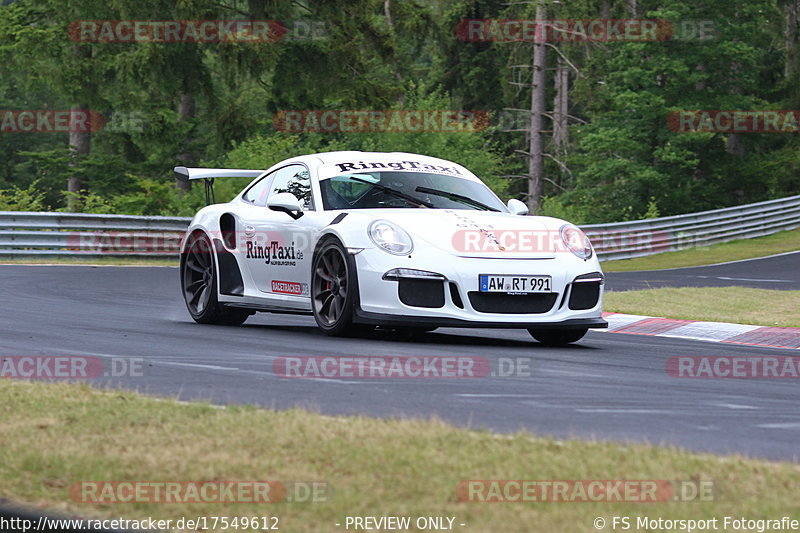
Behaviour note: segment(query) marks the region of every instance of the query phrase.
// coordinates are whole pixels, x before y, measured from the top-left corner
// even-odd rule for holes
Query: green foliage
[[[418,153],[455,161],[469,169],[481,178],[499,195],[505,195],[508,181],[499,177],[504,171],[505,165],[501,151],[493,146],[487,133],[478,131],[449,133],[435,132],[382,132],[326,134],[318,133],[290,134],[275,132],[268,136],[257,135],[239,144],[224,157],[220,164],[234,168],[264,169],[284,159],[304,154],[342,150],[350,150]],[[422,89],[412,86],[406,93],[407,97],[403,105],[395,104],[394,109],[416,109],[439,110],[452,108],[449,98],[441,92],[424,93]],[[217,186],[218,198],[228,197],[236,194],[246,183],[240,180],[226,180]]]
[[[63,192],[65,200],[74,206],[74,211],[77,212],[87,213],[112,214],[116,213],[113,204],[105,198],[97,194],[89,192],[78,193],[77,192]],[[72,211],[64,207],[55,210],[62,212]]]
[[[131,191],[111,198],[111,203],[115,213],[169,216],[192,216],[199,209],[205,205],[205,198],[201,187],[194,187],[189,193],[180,193],[170,181],[130,176],[129,178],[135,185]]]
[[[744,148],[738,152],[729,149],[730,135],[674,132],[667,128],[667,117],[671,111],[691,109],[735,109],[744,110],[769,108],[766,98],[775,98],[774,90],[763,83],[769,71],[783,66],[771,60],[770,46],[780,15],[773,0],[718,3],[671,1],[641,4],[646,18],[660,18],[671,22],[678,29],[684,21],[709,20],[715,33],[711,39],[611,43],[585,60],[584,75],[576,84],[575,96],[584,104],[590,123],[572,129],[577,149],[570,154],[569,165],[576,178],[569,199],[587,207],[595,206],[591,222],[599,222],[651,217],[655,213],[672,214],[708,209],[763,199],[769,195],[763,185],[766,177],[751,166],[764,142],[764,134],[739,134],[735,140]]]
[[[654,219],[660,217],[660,213],[655,197],[651,197],[650,201],[649,201],[647,206],[647,210],[644,214],[643,219]]]
[[[38,187],[38,183],[34,182],[25,188],[21,188],[14,186],[8,189],[0,190],[0,211],[46,211],[46,206],[44,199],[44,193]]]
[[[91,134],[90,154],[75,158],[68,151],[68,133],[0,133],[0,186],[9,209],[64,209],[69,199],[81,210],[168,215],[189,214],[204,203],[202,186],[183,194],[175,189],[171,169],[178,164],[265,168],[282,159],[305,153],[335,150],[407,151],[458,161],[475,172],[503,197],[525,198],[526,180],[501,177],[526,173],[527,134],[495,127],[482,132],[288,134],[274,131],[273,116],[281,110],[364,109],[461,109],[487,111],[497,118],[504,109],[529,107],[531,44],[518,42],[464,42],[454,30],[462,20],[534,18],[535,3],[486,0],[331,0],[327,2],[170,0],[17,0],[0,4],[0,105],[4,109],[68,109],[81,104],[104,115],[106,127]],[[563,150],[547,142],[545,197],[540,212],[582,223],[617,221],[690,212],[795,194],[800,190],[800,143],[796,135],[749,133],[678,133],[667,128],[668,113],[690,109],[796,109],[800,103],[800,38],[786,39],[787,0],[714,1],[708,0],[578,0],[547,3],[549,19],[662,19],[672,24],[680,38],[686,22],[709,21],[714,32],[705,39],[679,38],[653,42],[555,43],[548,47],[548,74],[562,55],[571,64],[569,100],[571,119],[568,144]],[[77,43],[67,36],[70,23],[80,20],[221,20],[238,19],[321,22],[322,34],[312,39],[285,39],[276,43]],[[246,180],[218,180],[218,200],[225,201],[239,191]],[[64,194],[69,178],[82,182],[82,193]],[[546,101],[554,101],[551,79]],[[26,200],[20,191],[37,192]]]
[[[180,193],[172,183],[162,180],[129,176],[131,186],[129,192],[111,196],[102,196],[98,194],[86,191],[79,193],[64,192],[64,200],[72,199],[77,212],[92,213],[123,214],[157,216],[192,216],[199,209],[205,205],[205,198],[199,187],[185,194]],[[55,209],[58,211],[68,211],[66,207]]]
[[[582,205],[571,203],[566,195],[543,197],[538,214],[544,216],[548,216],[565,220],[577,225],[589,223],[591,219],[588,208]]]

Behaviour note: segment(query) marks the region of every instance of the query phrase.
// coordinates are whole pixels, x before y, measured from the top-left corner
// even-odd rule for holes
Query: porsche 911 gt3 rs
[[[181,245],[181,284],[188,311],[196,322],[239,325],[256,312],[312,314],[321,330],[330,335],[342,335],[378,327],[429,331],[438,327],[523,328],[544,344],[559,345],[580,340],[590,328],[607,327],[601,315],[604,277],[589,240],[579,228],[560,219],[527,215],[526,205],[513,199],[504,204],[473,172],[453,162],[417,154],[342,151],[307,155],[285,160],[266,170],[175,168],[175,173],[186,179],[205,179],[209,203],[213,198],[213,179],[245,176],[254,180],[229,202],[209,205],[196,213]]]

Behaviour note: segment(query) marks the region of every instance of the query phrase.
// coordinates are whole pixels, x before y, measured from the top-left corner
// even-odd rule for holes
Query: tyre
[[[576,342],[585,336],[589,328],[573,329],[547,329],[529,328],[528,331],[532,337],[541,343],[547,346],[564,346],[568,344]]]
[[[189,313],[196,322],[203,324],[242,325],[251,313],[247,311],[225,307],[218,302],[217,293],[217,271],[211,242],[205,234],[197,232],[190,237],[184,250],[181,255],[181,284],[185,302]]]
[[[312,263],[311,290],[313,315],[319,327],[325,334],[333,336],[356,335],[363,334],[374,327],[353,323],[354,312],[359,300],[355,262],[345,248],[337,239],[329,238],[321,243],[315,253]]]

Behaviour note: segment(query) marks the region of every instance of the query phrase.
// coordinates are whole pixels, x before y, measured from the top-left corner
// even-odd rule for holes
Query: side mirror
[[[303,210],[300,202],[293,194],[286,192],[273,195],[269,198],[267,203],[267,207],[272,210],[277,211],[284,212],[296,220],[303,216]]]
[[[516,199],[511,199],[507,201],[507,206],[512,215],[525,215],[529,212],[528,208],[526,204]]]

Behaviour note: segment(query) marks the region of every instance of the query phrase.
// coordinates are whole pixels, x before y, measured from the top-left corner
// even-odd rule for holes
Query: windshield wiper
[[[418,186],[415,191],[444,197],[483,209],[489,211],[499,212],[500,210],[489,206],[471,198],[459,194],[441,190]]]
[[[426,201],[407,194],[387,186],[377,184],[370,181],[352,176],[349,176],[348,179],[358,182],[370,185],[375,188],[381,191],[408,201],[414,204],[423,206],[429,208],[434,208],[434,205]]]

